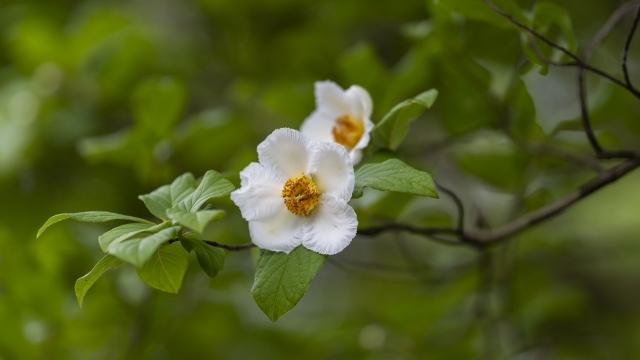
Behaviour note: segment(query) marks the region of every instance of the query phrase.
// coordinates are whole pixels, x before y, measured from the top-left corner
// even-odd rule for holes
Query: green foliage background
[[[544,68],[514,26],[476,0],[366,0],[326,1],[296,0],[191,0],[81,1],[4,0],[0,5],[0,359],[426,359],[631,359],[640,357],[640,175],[633,173],[549,222],[520,235],[482,260],[472,249],[449,248],[405,233],[357,239],[341,254],[330,257],[297,307],[273,324],[250,297],[257,250],[228,254],[223,272],[212,280],[199,270],[194,254],[179,295],[152,290],[139,280],[132,266],[118,267],[96,282],[79,309],[72,285],[103,256],[96,238],[114,225],[64,223],[36,239],[36,231],[51,214],[96,210],[150,217],[138,197],[188,171],[200,176],[214,168],[238,185],[237,172],[256,159],[255,146],[277,127],[297,127],[314,108],[313,81],[331,79],[346,87],[356,83],[369,90],[374,100],[374,121],[379,121],[395,104],[434,87],[441,93],[433,108],[415,122],[398,152],[408,164],[431,173],[438,182],[456,190],[465,201],[468,226],[496,226],[557,199],[594,175],[591,170],[530,146],[543,143],[592,156],[579,122],[574,69]],[[569,46],[583,49],[621,0],[558,0],[541,2],[502,0],[495,3],[520,18],[535,17],[536,27]],[[640,149],[640,103],[615,85],[590,77],[592,119],[601,143],[608,148]],[[363,227],[393,220],[431,226],[455,224],[456,210],[449,198],[423,198],[368,190],[354,203]],[[248,243],[247,225],[229,199],[216,205],[227,211],[227,218],[206,228],[203,238],[226,243]],[[632,19],[628,18],[615,29],[592,58],[592,63],[620,76],[620,53]],[[632,80],[640,84],[640,46],[634,45],[629,58]]]

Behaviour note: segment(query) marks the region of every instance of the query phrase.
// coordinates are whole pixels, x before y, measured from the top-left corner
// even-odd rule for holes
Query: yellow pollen
[[[353,149],[357,144],[365,131],[363,122],[350,115],[342,115],[336,119],[336,123],[332,129],[332,133],[336,142],[342,145],[349,150]]]
[[[309,178],[303,174],[301,176],[289,179],[285,184],[282,191],[282,196],[287,209],[295,215],[304,216],[308,215],[313,208],[317,205],[320,199],[320,193],[315,183]]]

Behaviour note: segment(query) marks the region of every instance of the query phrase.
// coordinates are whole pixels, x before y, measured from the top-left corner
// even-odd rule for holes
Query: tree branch
[[[449,196],[454,202],[457,208],[458,212],[458,221],[457,232],[462,234],[464,227],[464,207],[462,202],[460,198],[451,190],[439,184],[436,184],[437,188],[438,188],[443,192]]]
[[[213,241],[207,240],[201,240],[211,246],[225,249],[231,251],[240,251],[249,249],[255,247],[256,245],[252,243],[240,244],[238,245],[224,244]]]
[[[640,158],[634,158],[625,161],[601,173],[596,177],[572,193],[540,209],[527,214],[511,222],[491,230],[470,230],[462,232],[453,228],[422,228],[405,224],[393,223],[381,226],[357,230],[359,235],[371,236],[390,231],[399,230],[436,239],[440,242],[452,245],[469,245],[480,248],[501,242],[535,225],[545,221],[560,213],[599,189],[617,180],[640,166]],[[455,237],[459,240],[447,239],[443,241],[442,235]]]
[[[623,52],[622,66],[623,72],[627,85],[632,86],[629,76],[627,66],[627,61],[628,51],[630,47],[632,39],[639,22],[640,18],[640,6],[639,6],[634,19],[633,24],[627,37],[625,45]]]
[[[534,42],[534,50],[537,54],[542,55],[541,59],[548,62],[553,65],[572,66],[578,66],[578,88],[582,121],[587,138],[593,149],[599,159],[634,158],[638,156],[638,152],[626,151],[605,151],[600,145],[596,137],[591,124],[588,110],[586,89],[584,75],[584,70],[587,69],[607,78],[624,87],[640,99],[640,92],[629,84],[621,81],[613,77],[598,69],[590,67],[586,62],[588,58],[602,40],[611,30],[624,14],[628,10],[640,2],[640,0],[634,0],[626,3],[619,7],[596,35],[580,58],[567,49],[547,38],[532,28],[518,21],[512,16],[496,6],[489,0],[485,0],[485,3],[495,11],[509,20],[516,25],[553,47],[563,52],[575,60],[575,63],[568,63],[564,64],[555,62],[545,57]]]

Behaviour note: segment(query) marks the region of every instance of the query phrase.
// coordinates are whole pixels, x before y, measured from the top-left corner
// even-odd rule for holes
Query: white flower
[[[373,108],[372,100],[368,92],[358,85],[353,85],[346,91],[332,81],[315,82],[316,110],[301,124],[301,132],[313,140],[318,141],[339,143],[347,149],[354,165],[362,159],[362,151],[368,144],[370,140],[370,133],[374,126],[370,119]]]
[[[356,235],[358,222],[355,211],[347,203],[351,198],[355,179],[353,166],[345,148],[335,143],[312,141],[298,131],[284,128],[276,130],[258,146],[259,163],[251,163],[240,173],[241,181],[241,188],[231,193],[231,198],[240,209],[243,217],[249,222],[249,228],[252,241],[260,248],[288,253],[300,245],[322,254],[333,255],[343,250]]]

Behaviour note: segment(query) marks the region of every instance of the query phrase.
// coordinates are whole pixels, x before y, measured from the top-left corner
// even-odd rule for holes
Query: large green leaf
[[[148,235],[156,233],[163,229],[167,228],[171,225],[168,221],[154,226],[146,224],[126,224],[115,228],[107,232],[98,238],[102,251],[107,252],[110,247],[120,243],[137,235],[142,234]]]
[[[186,197],[178,204],[173,207],[177,209],[189,212],[197,212],[204,203],[213,198],[217,198],[227,196],[235,189],[232,183],[225,179],[216,171],[211,170],[206,172],[199,186],[190,195]]]
[[[158,218],[164,220],[168,219],[166,211],[183,200],[195,190],[195,179],[191,173],[186,173],[175,179],[170,185],[165,185],[148,194],[142,195],[139,196],[151,213]]]
[[[105,252],[107,251],[109,245],[116,239],[123,235],[142,230],[148,229],[153,226],[149,224],[139,223],[131,223],[129,224],[125,224],[112,229],[106,232],[98,238],[101,249]]]
[[[199,264],[205,273],[211,277],[215,277],[224,268],[225,254],[224,250],[220,248],[211,246],[202,241],[196,233],[189,233],[184,235],[180,236],[180,241],[183,247],[189,252],[193,250],[196,254]]]
[[[82,306],[84,297],[87,292],[100,276],[110,269],[119,266],[123,261],[111,255],[107,254],[99,261],[89,273],[83,276],[76,281],[75,286],[75,291],[80,308]]]
[[[302,246],[299,246],[289,254],[261,249],[258,260],[252,294],[255,301],[262,310],[271,320],[275,321],[294,307],[304,295],[313,278],[326,261],[327,256],[312,251]]]
[[[140,279],[148,285],[159,290],[177,294],[181,286],[183,278],[188,266],[188,260],[186,252],[178,242],[163,246],[156,249],[144,266],[138,269],[137,273]]]
[[[139,268],[143,266],[157,250],[161,245],[176,237],[181,228],[176,226],[161,231],[152,235],[143,238],[139,240],[135,239],[136,240],[127,241],[112,245],[108,248],[109,253],[121,259],[134,265]]]
[[[399,146],[408,131],[409,123],[414,120],[426,109],[430,108],[436,100],[438,93],[437,89],[432,89],[418,95],[411,99],[406,100],[394,107],[372,130],[372,135],[375,146],[385,147],[394,150]]]
[[[375,164],[365,164],[358,169],[355,174],[355,183],[353,197],[356,198],[362,196],[363,188],[368,187],[383,191],[392,191],[405,193],[422,196],[438,198],[437,191],[433,180],[429,173],[412,168],[403,162],[397,159],[390,159],[383,162]]]
[[[205,227],[209,222],[216,221],[222,218],[227,214],[222,210],[204,210],[193,213],[178,209],[169,209],[167,212],[167,216],[181,224],[200,233],[202,233]]]
[[[47,220],[45,224],[38,230],[37,237],[38,237],[50,226],[58,222],[68,219],[84,222],[105,222],[113,220],[126,220],[155,225],[155,224],[147,220],[135,217],[108,212],[92,211],[91,212],[71,213],[64,213],[53,216]]]

